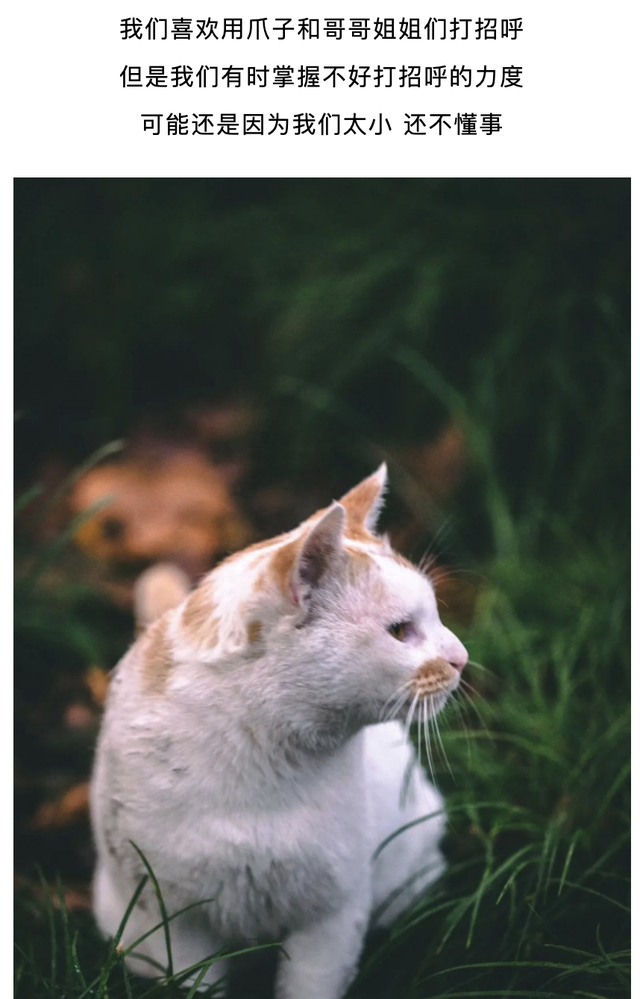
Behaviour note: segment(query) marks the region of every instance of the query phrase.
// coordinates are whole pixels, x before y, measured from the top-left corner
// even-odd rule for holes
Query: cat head
[[[375,533],[388,475],[384,465],[337,501],[313,515],[292,531],[231,556],[190,596],[180,611],[178,630],[172,632],[182,658],[196,660],[246,706],[247,713],[258,711],[274,725],[297,733],[303,741],[319,741],[381,720],[387,705],[398,707],[400,717],[416,701],[426,700],[435,714],[458,684],[468,656],[461,642],[441,623],[433,587],[427,576],[393,549],[386,538]]]

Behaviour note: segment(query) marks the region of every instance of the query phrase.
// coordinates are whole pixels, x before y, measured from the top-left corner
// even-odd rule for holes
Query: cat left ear
[[[338,503],[333,503],[305,537],[294,568],[291,580],[291,588],[294,601],[299,604],[303,603],[339,563],[343,552],[342,540],[346,521],[346,515],[344,507]]]
[[[340,501],[347,513],[348,526],[352,529],[364,528],[369,531],[374,531],[384,503],[384,493],[387,482],[387,469],[386,462],[383,462],[375,473],[364,480],[348,492]]]

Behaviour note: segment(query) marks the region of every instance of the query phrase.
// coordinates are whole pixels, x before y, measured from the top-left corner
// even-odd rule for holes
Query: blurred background
[[[424,995],[624,995],[627,977],[629,396],[629,182],[624,180],[448,180],[392,179],[92,180],[17,180],[15,189],[16,781],[19,995],[84,996],[75,967],[97,968],[105,958],[87,915],[92,855],[87,813],[87,778],[110,670],[133,638],[132,584],[146,565],[171,560],[195,581],[229,552],[296,524],[387,460],[392,480],[384,523],[397,547],[417,561],[428,550],[434,555],[442,617],[468,642],[470,685],[444,721],[432,767],[451,808],[450,871],[435,895],[393,939],[370,944],[356,988],[419,997],[426,973],[437,976]],[[69,924],[77,925],[79,956],[70,950]]]

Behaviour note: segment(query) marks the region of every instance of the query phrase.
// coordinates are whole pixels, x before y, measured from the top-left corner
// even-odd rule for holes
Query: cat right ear
[[[302,607],[312,596],[314,591],[323,584],[330,575],[339,565],[343,557],[343,537],[346,520],[346,511],[340,503],[333,503],[305,536],[291,575],[290,583],[292,600]]]
[[[382,509],[387,481],[387,469],[386,462],[382,462],[377,471],[362,481],[342,497],[340,502],[346,509],[349,527],[355,534],[363,527],[370,532],[375,531],[377,521]]]

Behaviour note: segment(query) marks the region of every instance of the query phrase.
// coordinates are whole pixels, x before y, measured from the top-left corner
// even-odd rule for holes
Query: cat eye
[[[404,641],[406,637],[409,625],[409,622],[398,622],[389,626],[387,630],[393,637],[399,641]]]

